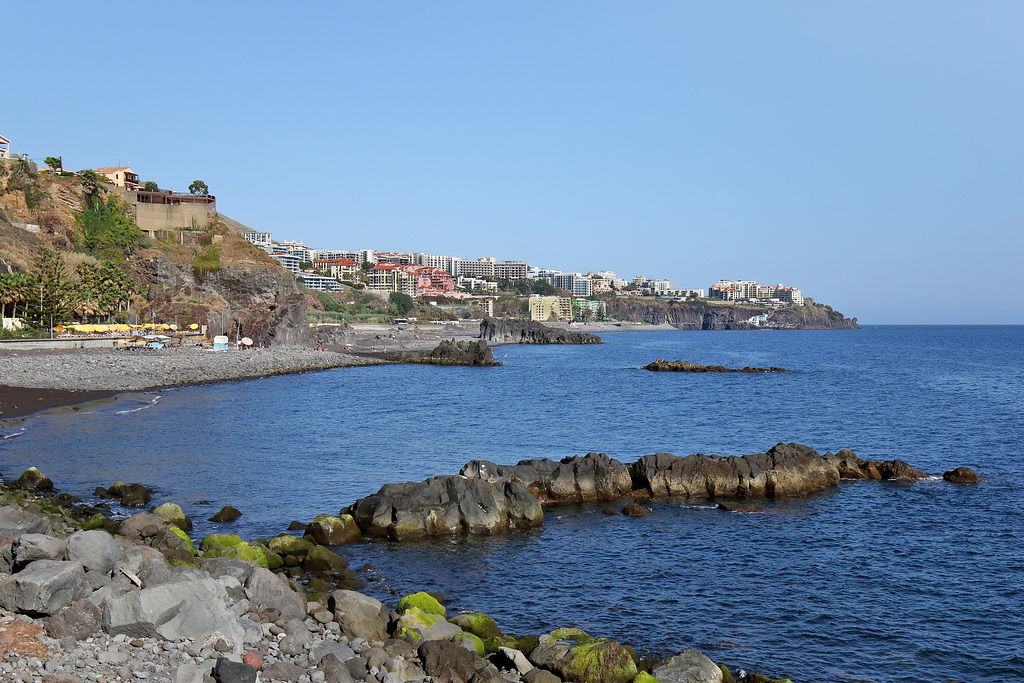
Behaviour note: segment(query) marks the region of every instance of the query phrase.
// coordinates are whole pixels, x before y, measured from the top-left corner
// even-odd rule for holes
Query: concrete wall
[[[100,348],[114,348],[115,338],[97,338],[95,339],[65,339],[43,340],[0,340],[0,351],[13,350],[48,349]]]
[[[178,229],[192,226],[194,221],[199,228],[207,227],[212,217],[211,210],[212,204],[187,203],[179,204],[156,204],[140,203],[135,205],[136,217],[136,223],[140,229],[147,232]]]

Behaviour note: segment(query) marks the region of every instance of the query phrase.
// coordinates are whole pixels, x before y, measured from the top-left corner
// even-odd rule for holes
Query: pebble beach
[[[216,351],[191,347],[161,349],[66,349],[10,350],[0,352],[0,418],[19,417],[52,407],[79,403],[126,392],[308,372],[351,366],[380,364],[385,361],[353,354],[322,351],[301,347],[281,347],[242,351]]]

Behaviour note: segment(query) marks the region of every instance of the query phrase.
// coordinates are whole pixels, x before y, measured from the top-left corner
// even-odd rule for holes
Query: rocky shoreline
[[[0,489],[0,681],[67,683],[143,680],[179,683],[294,681],[301,683],[561,683],[763,683],[779,680],[745,672],[738,677],[696,649],[687,648],[668,658],[639,657],[630,645],[593,636],[569,625],[544,634],[504,634],[492,618],[478,612],[448,615],[442,596],[416,592],[390,606],[361,593],[364,577],[332,550],[376,533],[357,520],[378,517],[360,508],[369,498],[336,515],[321,515],[269,540],[244,541],[233,534],[211,534],[196,545],[188,535],[193,523],[176,504],[167,503],[123,520],[112,520],[94,509],[79,507],[72,496],[54,493],[49,478],[33,468]],[[748,498],[799,495],[842,478],[914,480],[926,476],[901,461],[878,462],[858,459],[849,450],[823,456],[800,444],[780,444],[766,453],[740,457],[650,455],[628,466],[600,454],[503,466],[483,461],[469,462],[458,477],[435,477],[424,482],[384,486],[375,498],[387,501],[394,522],[415,522],[415,514],[401,505],[423,495],[441,502],[423,517],[449,532],[488,533],[503,504],[493,491],[517,500],[522,512],[508,527],[529,526],[543,504],[669,495]],[[458,517],[476,509],[496,513],[476,526],[443,518],[443,508]],[[748,495],[718,489],[714,481],[731,481],[737,477],[749,484]],[[945,473],[951,483],[979,481],[967,467]],[[703,490],[679,490],[679,484],[702,478]],[[634,500],[622,512],[641,517],[642,506]],[[376,530],[395,539],[402,536],[379,524]]]

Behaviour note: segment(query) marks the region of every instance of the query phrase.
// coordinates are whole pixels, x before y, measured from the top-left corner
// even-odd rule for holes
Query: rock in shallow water
[[[981,481],[979,476],[970,468],[966,467],[958,467],[953,470],[944,472],[943,477],[944,480],[952,483],[959,484],[977,483]]]

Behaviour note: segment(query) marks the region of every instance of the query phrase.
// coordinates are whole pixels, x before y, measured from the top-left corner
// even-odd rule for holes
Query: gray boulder
[[[23,534],[16,539],[12,547],[14,563],[16,567],[23,567],[36,560],[44,559],[49,560],[64,560],[68,542],[66,538],[57,538],[44,534],[31,534]]]
[[[112,635],[123,634],[132,637],[157,637],[168,640],[195,638],[217,631],[238,651],[245,637],[245,633],[234,614],[228,609],[228,597],[223,587],[211,578],[164,584],[111,597],[103,605],[103,630]]]
[[[122,549],[110,534],[105,531],[97,529],[98,530],[78,531],[69,537],[67,543],[67,560],[80,562],[88,570],[95,570],[105,573],[110,573],[122,554]]]
[[[50,637],[59,640],[69,636],[79,641],[92,636],[100,632],[102,627],[102,615],[99,609],[86,598],[73,603],[67,609],[55,616],[50,617],[44,620],[46,631]]]
[[[211,577],[216,578],[227,575],[236,578],[243,586],[248,579],[254,566],[240,560],[230,558],[218,557],[213,557],[209,558],[202,558],[200,562],[200,568],[209,573]]]
[[[739,457],[698,454],[680,457],[665,453],[644,456],[630,466],[635,488],[646,489],[651,496],[674,496],[699,499],[718,498],[769,498],[806,495],[838,485],[840,474],[835,464],[808,447],[800,444],[780,444],[766,452]]]
[[[53,530],[47,518],[23,512],[11,506],[0,506],[0,538],[25,533],[48,534]]]
[[[219,657],[213,670],[214,677],[218,683],[254,683],[257,679],[256,670],[251,666],[247,664],[234,661],[226,657]]]
[[[5,578],[0,583],[0,604],[7,609],[37,617],[56,614],[74,601],[87,596],[92,592],[85,579],[84,570],[80,563],[49,560],[36,560],[19,573]]]
[[[281,640],[279,645],[281,652],[291,655],[298,655],[302,654],[312,645],[313,639],[309,630],[302,619],[296,618],[287,622],[284,627],[285,637]]]
[[[324,656],[319,665],[325,676],[324,683],[352,683],[354,679],[346,665],[336,656],[331,653],[329,653]]]
[[[502,466],[486,461],[470,461],[459,471],[462,475],[494,482],[519,481],[526,485],[530,492],[544,503],[574,503],[596,501],[614,500],[630,495],[633,489],[633,481],[628,466],[602,453],[589,453],[584,456],[567,457],[558,462],[548,459],[524,460],[513,466]]]
[[[342,632],[348,639],[364,638],[368,640],[382,640],[386,638],[389,620],[389,610],[383,603],[371,597],[354,591],[344,590],[337,590],[330,593],[327,606],[335,614],[335,619],[341,627]]]
[[[712,660],[695,648],[689,648],[655,667],[651,673],[661,683],[723,683],[723,672]]]
[[[344,662],[355,656],[354,652],[347,644],[330,640],[317,640],[310,649],[309,660],[315,664],[319,664],[327,655],[333,655],[340,662]]]
[[[345,510],[354,517],[365,536],[403,540],[453,535],[465,533],[485,535],[499,533],[509,529],[537,527],[542,523],[543,513],[540,503],[523,484],[511,481],[495,483],[463,476],[438,476],[423,481],[384,485],[375,495],[361,499]]]
[[[263,608],[271,608],[279,612],[280,618],[286,621],[305,618],[306,614],[306,602],[304,596],[294,591],[284,578],[262,567],[254,567],[245,584],[246,594],[251,604]]]

